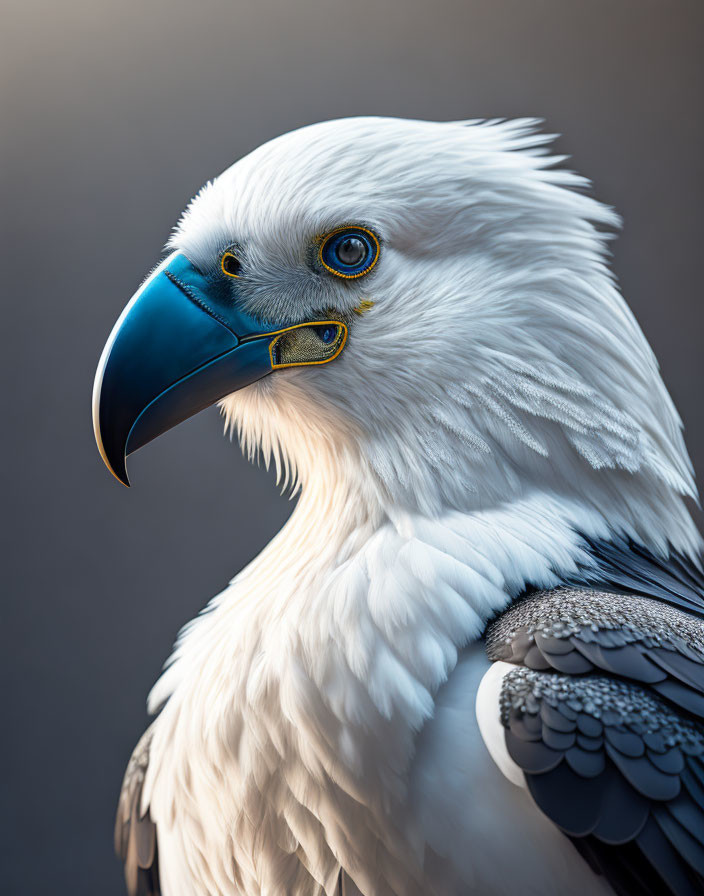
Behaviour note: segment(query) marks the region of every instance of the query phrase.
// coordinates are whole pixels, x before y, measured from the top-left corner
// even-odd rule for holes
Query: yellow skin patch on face
[[[348,333],[348,328],[344,323],[338,320],[329,320],[327,321],[313,321],[288,327],[268,334],[276,337],[269,343],[269,351],[272,370],[293,367],[319,365],[326,364],[338,357],[346,344]],[[281,340],[296,332],[300,332],[303,336],[306,329],[317,328],[327,326],[334,326],[337,331],[337,337],[330,347],[331,351],[329,355],[322,351],[320,356],[307,359],[300,357],[295,360],[283,361],[277,358],[277,345]],[[320,348],[324,349],[322,343]]]
[[[375,304],[372,300],[360,300],[360,304],[353,309],[354,313],[361,316]]]

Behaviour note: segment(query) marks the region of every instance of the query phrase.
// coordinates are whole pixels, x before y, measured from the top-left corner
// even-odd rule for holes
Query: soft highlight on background
[[[613,248],[619,283],[661,362],[664,378],[682,415],[693,463],[704,481],[704,413],[701,400],[703,311],[700,262],[703,241],[704,117],[701,108],[704,67],[704,6],[697,0],[394,0],[230,0],[113,0],[4,3],[0,40],[0,151],[3,350],[3,596],[0,619],[3,702],[0,876],[3,894],[121,894],[122,868],[112,854],[112,820],[124,766],[147,721],[143,704],[178,631],[277,531],[292,509],[266,472],[249,466],[225,439],[214,408],[182,425],[130,459],[131,491],[109,477],[94,446],[90,417],[91,382],[102,346],[123,304],[156,261],[179,212],[204,181],[271,136],[314,121],[360,113],[436,119],[541,115],[576,169],[593,180],[596,197],[617,207],[626,227]]]

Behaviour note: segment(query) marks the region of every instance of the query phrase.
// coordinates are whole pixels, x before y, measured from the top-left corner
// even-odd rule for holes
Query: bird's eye
[[[336,244],[334,252],[337,261],[342,265],[350,267],[355,267],[365,260],[367,253],[367,246],[359,237],[353,236],[348,236]]]
[[[320,247],[319,259],[324,268],[339,277],[353,279],[368,273],[375,264],[378,258],[380,249],[378,239],[371,231],[361,227],[346,227],[333,231],[324,238]]]
[[[240,277],[241,264],[238,258],[230,251],[226,251],[223,255],[221,261],[221,270],[227,275],[231,277]]]

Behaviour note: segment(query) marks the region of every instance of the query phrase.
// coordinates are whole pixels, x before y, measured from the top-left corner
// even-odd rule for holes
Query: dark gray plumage
[[[582,534],[585,549],[592,559],[593,565],[583,568],[578,576],[564,584],[593,587],[610,592],[622,592],[646,595],[697,615],[704,617],[704,574],[700,566],[680,552],[671,550],[666,557],[656,555],[646,547],[612,532],[608,539],[594,539]]]
[[[487,630],[487,651],[490,659],[523,664],[534,669],[546,669],[577,675],[599,670],[645,684],[688,712],[704,718],[704,623],[699,619],[650,598],[571,588],[562,588],[549,592],[540,592],[518,601]]]
[[[563,588],[531,594],[513,605],[486,630],[488,658],[522,665],[504,676],[501,695],[501,716],[508,753],[525,774],[527,786],[537,804],[572,840],[591,866],[605,875],[618,894],[704,893],[704,697],[704,621],[658,600],[634,594],[617,594],[580,588]]]

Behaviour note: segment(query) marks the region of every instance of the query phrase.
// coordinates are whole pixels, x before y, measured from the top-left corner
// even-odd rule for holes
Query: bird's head
[[[218,400],[246,446],[277,457],[305,483],[326,477],[331,463],[343,475],[354,475],[383,501],[422,512],[489,507],[541,489],[552,494],[579,494],[588,506],[619,505],[622,524],[643,525],[641,505],[630,494],[681,515],[682,540],[693,536],[679,497],[695,490],[678,418],[658,373],[656,361],[605,265],[606,244],[618,216],[584,193],[585,180],[556,166],[534,121],[443,123],[362,117],[323,123],[272,140],[235,164],[197,194],[169,242],[171,253],[141,287],[120,317],[102,355],[94,392],[94,429],[103,458],[118,478],[127,483],[125,457],[172,426]]]

